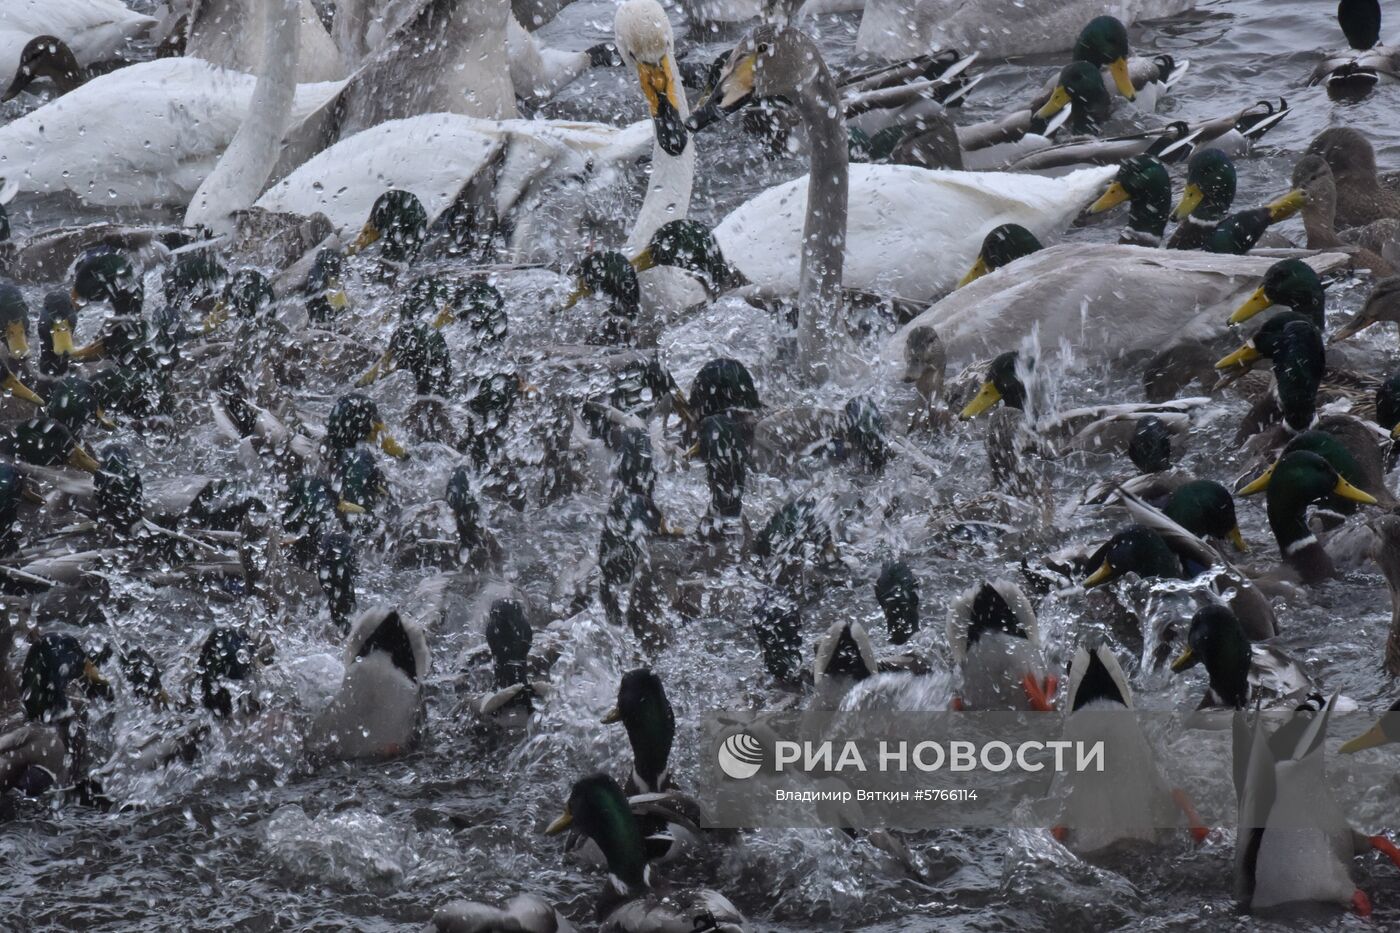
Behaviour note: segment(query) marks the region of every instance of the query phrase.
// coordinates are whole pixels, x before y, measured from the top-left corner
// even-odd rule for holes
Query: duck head
[[[344,260],[342,254],[332,249],[322,249],[317,252],[302,288],[305,297],[308,319],[314,323],[323,324],[333,320],[349,307],[350,301],[343,284]]]
[[[51,376],[61,375],[69,369],[69,355],[75,351],[74,336],[77,324],[77,311],[68,292],[59,290],[46,293],[39,320],[40,355],[39,362],[40,373]]]
[[[905,371],[903,381],[914,383],[920,396],[930,402],[942,395],[945,378],[947,357],[946,348],[934,328],[921,324],[909,330],[904,349]]]
[[[1018,259],[1041,250],[1043,246],[1031,231],[1019,224],[1007,223],[993,228],[983,239],[979,253],[972,267],[959,281],[957,287],[961,288],[989,273]]]
[[[84,253],[75,266],[71,298],[78,307],[91,303],[107,302],[118,315],[140,315],[144,301],[144,287],[131,262],[121,253],[108,247],[99,247]]]
[[[28,305],[20,289],[15,285],[5,282],[0,282],[0,328],[3,328],[5,344],[10,356],[16,359],[25,359],[29,353],[28,331],[30,314]]]
[[[43,410],[47,416],[63,425],[76,435],[90,422],[94,420],[107,427],[113,426],[103,410],[99,397],[99,387],[85,378],[68,374],[52,384],[49,390],[49,398]]]
[[[145,649],[139,646],[125,645],[119,653],[118,660],[124,678],[128,686],[137,698],[163,707],[169,704],[169,697],[162,684],[162,671],[154,657]]]
[[[54,722],[63,718],[70,708],[67,690],[69,684],[80,678],[90,693],[97,692],[105,695],[111,687],[98,669],[96,660],[71,636],[50,633],[41,637],[28,649],[20,671],[21,700],[27,720],[35,722]]]
[[[250,636],[242,630],[226,627],[217,627],[208,635],[201,648],[196,665],[196,673],[199,679],[200,699],[203,706],[216,716],[229,719],[236,710],[245,715],[253,715],[259,707],[254,694],[254,674],[260,661],[258,647]]]
[[[8,436],[0,440],[0,449],[16,459],[37,466],[58,466],[66,464],[90,472],[96,472],[101,466],[77,441],[71,431],[61,423],[45,416],[40,416],[17,425]]]
[[[634,780],[640,792],[650,793],[661,791],[668,780],[668,762],[674,739],[675,725],[674,713],[660,678],[650,670],[644,668],[626,672],[622,677],[615,707],[601,720],[606,724],[621,722],[626,729],[634,758]]]
[[[1172,218],[1179,222],[1194,218],[1204,223],[1217,223],[1227,216],[1235,198],[1237,187],[1237,172],[1232,159],[1219,148],[1206,148],[1193,153],[1188,163],[1187,176],[1182,198],[1172,213]]]
[[[1375,324],[1387,321],[1400,322],[1400,276],[1393,276],[1382,279],[1376,283],[1371,294],[1356,316],[1337,330],[1331,338],[1334,342],[1347,339]]]
[[[1233,498],[1228,490],[1216,481],[1196,480],[1184,484],[1173,493],[1163,511],[1168,517],[1196,536],[1230,541],[1237,551],[1243,552],[1248,549],[1238,525]]]
[[[1077,134],[1091,135],[1096,134],[1108,119],[1111,107],[1111,100],[1102,80],[1098,67],[1083,61],[1075,61],[1063,67],[1048,101],[1034,113],[1034,121],[1046,121],[1057,114],[1067,106],[1073,107],[1070,123],[1071,130]]]
[[[107,447],[103,452],[101,468],[93,477],[94,492],[99,522],[121,531],[127,531],[142,518],[144,496],[142,478],[129,450],[121,445],[114,444]]]
[[[482,544],[481,509],[475,491],[471,470],[463,464],[455,468],[448,480],[445,495],[445,499],[452,513],[458,536],[459,547],[463,553],[470,553]]]
[[[1071,55],[1074,61],[1088,63],[1096,69],[1108,68],[1114,83],[1120,94],[1129,101],[1135,100],[1136,92],[1129,72],[1128,59],[1131,51],[1126,27],[1122,21],[1112,16],[1105,15],[1094,18],[1084,26],[1077,39]]]
[[[347,255],[355,255],[379,242],[382,257],[393,262],[406,262],[415,258],[427,236],[428,226],[427,214],[419,198],[410,192],[398,189],[390,189],[379,196],[373,204],[369,217],[354,242],[347,250]]]
[[[1376,499],[1348,482],[1322,457],[1313,452],[1300,450],[1286,454],[1260,477],[1240,491],[1241,495],[1251,495],[1267,491],[1266,512],[1281,553],[1287,559],[1295,558],[1304,551],[1317,546],[1317,540],[1308,527],[1306,520],[1307,508],[1334,495],[1363,504],[1376,504]],[[1319,569],[1317,576],[1325,578],[1333,573],[1329,565]]]
[[[494,601],[489,609],[485,635],[493,661],[494,686],[499,690],[518,684],[526,684],[528,677],[528,656],[532,645],[534,633],[526,618],[524,607],[517,599],[502,598]]]
[[[499,344],[509,335],[508,317],[503,296],[498,288],[481,276],[469,278],[456,292],[452,313],[455,320],[465,322],[479,345],[484,347]],[[435,324],[445,323],[440,315]]]
[[[1338,22],[1351,48],[1361,51],[1369,50],[1379,44],[1382,17],[1379,0],[1341,0],[1337,9]]]
[[[757,412],[762,406],[753,378],[743,363],[730,358],[717,358],[703,365],[691,385],[688,401],[688,406],[695,419],[702,420],[708,416],[732,409]]]
[[[270,314],[275,300],[272,288],[266,277],[258,269],[244,268],[239,270],[226,282],[215,308],[205,319],[205,333],[212,332],[228,319],[233,318],[245,323],[265,321]]]
[[[1131,525],[1113,536],[1100,551],[1101,561],[1098,567],[1082,584],[1088,589],[1114,581],[1131,572],[1142,578],[1161,578],[1178,579],[1182,577],[1182,562],[1157,532],[1143,525]]]
[[[716,120],[749,104],[768,101],[784,101],[795,103],[808,97],[812,85],[831,81],[821,55],[812,40],[798,30],[765,23],[755,29],[730,52],[714,89],[705,103],[686,123],[692,131],[698,131]]]
[[[1142,155],[1125,160],[1120,166],[1114,180],[1100,198],[1089,207],[1088,212],[1093,215],[1108,210],[1126,201],[1130,202],[1129,230],[1155,242],[1163,236],[1171,206],[1171,180],[1164,164],[1154,156]]]
[[[413,374],[417,395],[422,396],[445,396],[450,390],[453,374],[450,357],[446,342],[441,333],[427,324],[406,321],[399,323],[391,337],[388,348],[379,361],[356,383],[357,387],[367,387],[387,375],[400,369],[407,369]]]
[[[340,397],[334,405],[327,421],[325,445],[332,458],[341,451],[349,449],[360,443],[367,443],[378,446],[387,454],[398,459],[407,459],[407,453],[388,431],[376,404],[365,395],[358,393],[349,393]]]
[[[1172,459],[1171,433],[1163,421],[1152,415],[1146,415],[1138,420],[1128,446],[1128,455],[1131,462],[1144,474],[1163,472],[1171,467]]]
[[[1198,610],[1191,620],[1186,647],[1170,666],[1173,672],[1180,673],[1204,662],[1208,675],[1211,689],[1227,706],[1243,710],[1248,704],[1250,696],[1248,677],[1252,661],[1250,642],[1235,614],[1227,606],[1211,605]]]
[[[332,488],[337,496],[339,511],[353,523],[355,516],[373,513],[389,492],[388,482],[371,451],[361,445],[341,452],[339,456]]]
[[[195,251],[179,253],[163,275],[163,292],[167,305],[171,307],[206,307],[221,297],[229,280],[229,272],[213,249],[203,248]]]
[[[704,286],[708,294],[713,297],[739,285],[742,276],[729,265],[711,231],[701,223],[686,218],[667,222],[657,229],[642,252],[630,261],[639,273],[658,266],[680,268],[697,277]]]
[[[1263,281],[1247,301],[1234,311],[1228,320],[1231,325],[1241,323],[1274,305],[1282,305],[1307,318],[1320,329],[1324,326],[1325,300],[1324,287],[1316,272],[1305,262],[1295,259],[1287,259],[1274,264],[1266,273]]]
[[[743,433],[729,414],[721,413],[706,417],[700,424],[698,432],[698,453],[705,462],[707,483],[711,493],[711,512],[722,518],[736,518],[740,516],[749,460],[749,450]]]
[[[643,836],[622,789],[613,777],[603,774],[593,774],[574,783],[564,812],[547,827],[546,835],[558,835],[571,827],[594,842],[605,857],[610,875],[615,884],[628,894],[639,895],[649,887]]]
[[[989,410],[999,402],[1005,403],[1007,407],[1024,411],[1027,399],[1027,390],[1017,371],[1021,361],[1018,351],[1009,351],[994,358],[989,366],[983,383],[978,392],[959,414],[960,419],[969,420]],[[1034,364],[1027,362],[1028,369]]]
[[[766,668],[771,675],[783,682],[793,682],[799,678],[802,666],[801,616],[796,603],[786,595],[776,590],[768,590],[755,608],[753,626]]]
[[[1390,432],[1392,439],[1400,437],[1400,369],[1385,377],[1384,381],[1377,387],[1375,397],[1376,423]]]

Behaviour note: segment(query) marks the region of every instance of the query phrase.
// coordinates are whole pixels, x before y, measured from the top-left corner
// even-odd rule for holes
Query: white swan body
[[[250,5],[244,0],[197,0],[191,19],[192,24],[186,54],[232,70],[252,74],[261,74],[264,69],[264,41],[266,18],[263,3],[255,2]],[[325,29],[310,0],[299,0],[297,63],[296,81],[304,83],[338,80],[346,76],[346,69],[335,43]]]
[[[158,60],[127,67],[97,79],[0,128],[0,174],[17,183],[21,192],[44,194],[70,192],[89,204],[107,207],[143,207],[186,204],[238,130],[251,104],[256,78],[186,57]],[[318,108],[334,95],[340,84],[331,82],[298,86],[290,116],[294,122]]]
[[[765,6],[771,5],[771,0],[694,0],[680,0],[679,4],[689,22],[728,23],[739,23],[751,21],[763,15]],[[800,8],[800,13],[807,16],[823,14],[858,11],[865,7],[867,0],[809,0],[805,4],[800,0],[794,0],[791,5]]]
[[[588,157],[600,160],[635,159],[644,154],[653,134],[649,120],[621,128],[604,125],[563,121],[487,120],[452,114],[434,113],[386,123],[357,134],[320,153],[263,194],[255,206],[269,210],[307,215],[322,211],[340,231],[359,230],[377,197],[389,188],[402,188],[418,196],[431,219],[446,209],[475,174],[505,151],[493,194],[498,213],[506,213],[537,178],[554,171],[579,168]]]
[[[113,57],[128,41],[148,32],[159,23],[155,18],[134,12],[119,0],[6,0],[0,7],[0,84],[7,83],[16,74],[24,46],[36,36],[49,35],[59,38],[68,46],[80,64],[86,65]]]
[[[904,59],[939,49],[955,48],[963,52],[977,51],[990,58],[1070,50],[1083,26],[1098,15],[1114,15],[1128,25],[1141,20],[1172,16],[1193,8],[1197,0],[868,0],[857,37],[856,51],[891,60]]]
[[[1220,255],[1107,244],[1063,244],[1040,250],[979,279],[939,301],[895,334],[886,348],[885,357],[896,365],[902,363],[906,338],[916,326],[932,327],[941,336],[950,365],[985,358],[1019,345],[1036,325],[1041,346],[1052,348],[1065,341],[1075,347],[1083,360],[1104,360],[1135,352],[1155,353],[1183,340],[1213,338],[1225,334],[1230,310],[1245,298],[1278,257]],[[1346,263],[1341,253],[1301,254],[1319,273]]]
[[[1059,234],[1104,188],[1117,170],[1112,167],[1088,168],[1055,179],[1026,174],[961,172],[902,166],[852,164],[849,170],[850,188],[843,284],[846,288],[896,296],[913,301],[929,300],[950,290],[974,260],[981,238],[994,227],[1007,222],[1020,223],[1041,238]],[[724,255],[756,286],[796,293],[808,180],[805,176],[766,190],[731,212],[713,231]]]

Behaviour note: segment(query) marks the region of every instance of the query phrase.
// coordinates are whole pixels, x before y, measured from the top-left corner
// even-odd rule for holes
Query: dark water
[[[270,625],[279,651],[263,691],[270,710],[255,731],[225,736],[196,765],[113,782],[121,813],[23,804],[0,832],[0,928],[27,930],[308,929],[409,930],[450,898],[499,899],[522,890],[537,892],[586,922],[601,872],[575,863],[540,830],[560,810],[572,779],[599,767],[623,775],[629,755],[621,728],[599,726],[622,672],[643,662],[632,640],[607,626],[595,605],[566,623],[567,647],[552,676],[558,692],[524,739],[505,741],[481,734],[461,710],[461,688],[481,687],[481,671],[464,673],[463,657],[482,641],[468,601],[455,599],[434,637],[427,738],[417,752],[388,763],[317,765],[303,752],[304,710],[334,685],[336,649],[315,589],[287,618],[268,618],[245,606],[210,604],[132,582],[125,585],[130,607],[112,620],[122,640],[142,642],[170,668],[169,683],[189,677],[193,647],[214,623]],[[1227,833],[1198,848],[1183,842],[1125,856],[1108,869],[1071,859],[1041,831],[925,833],[909,840],[927,868],[928,884],[905,880],[884,855],[833,831],[765,831],[675,872],[727,892],[761,930],[996,930],[1383,929],[1400,927],[1400,874],[1371,858],[1357,861],[1356,877],[1377,908],[1370,922],[1332,912],[1264,921],[1237,916],[1230,893],[1232,842]],[[1357,125],[1375,141],[1382,167],[1400,167],[1400,131],[1393,88],[1360,103],[1337,104],[1304,85],[1319,49],[1340,43],[1331,1],[1208,0],[1190,17],[1134,29],[1134,45],[1191,59],[1191,70],[1160,109],[1161,118],[1213,117],[1260,99],[1287,98],[1294,111],[1241,166],[1240,204],[1260,204],[1285,190],[1294,157],[1327,125]],[[949,541],[927,516],[986,489],[981,428],[966,426],[920,446],[945,472],[936,478],[901,459],[877,482],[838,475],[791,483],[759,478],[745,500],[756,523],[787,495],[808,485],[845,503],[841,544],[854,578],[805,615],[810,634],[840,617],[879,618],[869,585],[883,557],[904,553],[923,582],[924,619],[935,645],[950,597],[985,575],[1009,572],[1021,553],[1108,535],[1118,517],[1061,513],[1055,532],[1029,530],[1009,540]],[[701,711],[774,701],[747,629],[755,585],[731,570],[711,584],[725,610],[679,627],[671,650],[654,662],[677,709],[679,728],[672,768],[682,783],[697,770],[696,723]],[[1303,604],[1280,607],[1284,644],[1328,687],[1378,708],[1396,694],[1377,669],[1390,607],[1382,578],[1365,572],[1328,587]],[[486,508],[521,583],[535,584],[593,552],[606,502],[601,484],[555,507],[521,516],[496,503]],[[715,220],[757,190],[804,171],[800,160],[764,161],[731,125],[704,139],[693,214]],[[762,362],[775,330],[727,306],[662,341],[682,385],[719,346]],[[641,105],[626,74],[587,77],[549,106],[550,115],[641,117]],[[1055,71],[1053,61],[996,65],[968,106],[969,116],[1001,113]],[[1214,479],[1233,478],[1242,466],[1226,442],[1244,405],[1236,400],[1198,434],[1184,465]],[[612,4],[582,1],[543,31],[547,41],[580,49],[611,34]],[[1090,365],[1063,372],[1057,390],[1063,404],[1137,396],[1134,380]],[[151,472],[234,469],[227,445],[199,443],[138,453]],[[408,508],[440,490],[451,460],[430,452],[392,471],[395,500]],[[657,498],[676,523],[692,528],[708,497],[695,469],[664,473]],[[1086,629],[1082,599],[1047,602],[1040,622],[1056,666]],[[362,605],[410,593],[419,578],[373,556],[363,558]],[[1153,675],[1134,682],[1141,706],[1168,708],[1194,703],[1201,680]],[[553,324],[523,296],[511,306],[514,349],[544,342]],[[1358,342],[1357,368],[1386,372],[1395,362],[1393,333],[1377,327]],[[855,22],[844,16],[811,23],[834,60],[844,60],[853,41]],[[102,735],[117,743],[156,725],[122,700]],[[779,405],[807,401],[774,367],[758,367],[764,399]],[[1261,506],[1242,506],[1243,530],[1259,554],[1274,552]],[[1076,463],[1053,476],[1062,504],[1103,468]],[[392,379],[374,390],[392,423],[403,414],[412,385]],[[1333,289],[1328,308],[1353,310],[1368,291],[1365,284]],[[323,416],[334,384],[321,378],[303,402],[308,413]],[[1100,225],[1070,235],[1109,242],[1117,228]],[[946,683],[939,677],[928,688],[935,708],[947,703]],[[712,58],[724,43],[709,40],[690,53]],[[529,281],[503,286],[513,298],[532,294]]]

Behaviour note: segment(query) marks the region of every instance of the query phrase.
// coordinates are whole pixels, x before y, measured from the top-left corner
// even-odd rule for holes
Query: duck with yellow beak
[[[1324,287],[1317,273],[1306,263],[1297,259],[1285,259],[1270,267],[1259,287],[1231,314],[1228,323],[1239,324],[1276,305],[1281,305],[1306,318],[1321,331],[1325,326],[1325,300]]]
[[[1122,163],[1114,180],[1100,198],[1087,209],[1090,214],[1102,213],[1126,202],[1130,203],[1129,224],[1118,239],[1121,244],[1155,247],[1162,243],[1171,206],[1171,180],[1164,164],[1156,156],[1134,156]]]
[[[30,315],[28,305],[18,287],[9,283],[0,283],[0,328],[3,328],[5,347],[11,359],[22,360],[29,355],[28,331]]]
[[[962,288],[985,275],[1030,254],[1040,251],[1044,247],[1033,233],[1021,225],[1013,223],[998,225],[985,236],[975,263],[958,283],[958,288]]]
[[[1073,48],[1071,61],[1088,65],[1101,75],[1101,82],[1105,90],[1137,103],[1140,109],[1152,111],[1163,93],[1179,80],[1189,66],[1189,61],[1176,62],[1170,55],[1160,55],[1150,59],[1132,57],[1127,29],[1121,20],[1105,14],[1090,20],[1082,29]],[[1056,105],[1047,112],[1043,108],[1041,113],[1046,116],[1056,113],[1071,101],[1071,95],[1059,80],[1048,91],[1050,102]]]

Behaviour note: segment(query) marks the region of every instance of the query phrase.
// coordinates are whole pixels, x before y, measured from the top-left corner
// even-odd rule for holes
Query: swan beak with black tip
[[[1274,302],[1266,293],[1265,288],[1261,286],[1255,290],[1249,298],[1233,312],[1228,320],[1228,324],[1239,324],[1251,318],[1272,306]]]
[[[382,422],[378,422],[373,425],[370,437],[371,442],[376,444],[389,456],[402,460],[408,457],[407,452],[388,431],[386,425]]]
[[[1125,57],[1120,57],[1109,64],[1108,68],[1116,86],[1121,95],[1129,101],[1136,101],[1136,91],[1130,73],[1128,61]]]
[[[970,420],[990,409],[1003,398],[1001,393],[993,382],[989,381],[983,384],[977,394],[962,410],[958,416],[960,420]]]
[[[571,811],[566,804],[564,811],[561,815],[548,825],[545,831],[546,835],[554,836],[564,832],[572,826],[573,818]]]
[[[685,123],[690,132],[697,132],[714,122],[746,105],[753,99],[757,53],[748,53],[735,62],[732,56],[713,91],[703,104]]]
[[[1120,182],[1113,181],[1106,190],[1088,209],[1088,214],[1097,214],[1107,211],[1131,199],[1131,195]]]
[[[1179,222],[1192,215],[1204,199],[1204,192],[1195,182],[1186,184],[1181,200],[1172,213],[1172,220]]]
[[[658,65],[638,60],[637,67],[640,83],[654,124],[656,141],[669,156],[678,157],[684,152],[688,141],[687,131],[679,111],[679,89],[676,82],[671,80],[671,61],[669,55],[664,55]]]
[[[979,254],[973,265],[965,275],[958,281],[957,288],[962,288],[989,273],[990,270],[987,265],[985,258]]]

